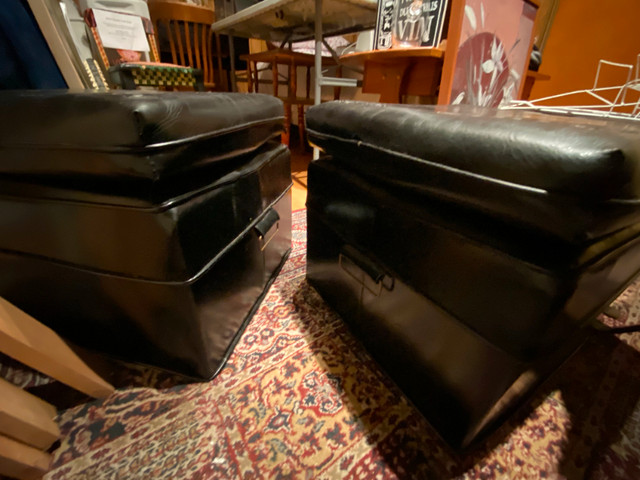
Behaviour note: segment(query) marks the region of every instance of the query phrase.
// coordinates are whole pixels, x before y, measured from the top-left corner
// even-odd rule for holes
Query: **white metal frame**
[[[330,8],[338,7],[344,10],[345,29],[354,25],[349,20],[348,10],[356,11],[359,17],[367,18],[370,27],[375,24],[377,13],[377,0],[264,0],[259,3],[214,23],[211,28],[215,32],[236,36],[263,38],[268,40],[293,41],[299,40],[302,35],[313,36],[315,43],[315,78],[314,103],[318,105],[321,101],[321,90],[323,86],[346,87],[357,87],[357,79],[329,77],[325,75],[326,71],[322,71],[322,51],[325,23],[323,17],[323,1],[327,1]],[[308,9],[313,12],[313,32],[297,31],[296,26],[292,26],[288,32],[278,24],[283,22],[278,17],[278,11],[283,8],[298,8],[302,10]],[[234,42],[230,41],[230,48],[232,84],[235,89],[235,68],[233,46]],[[263,27],[251,32],[247,27],[251,22],[255,22]],[[314,148],[314,159],[318,158],[319,152]]]
[[[516,101],[509,105],[502,107],[508,109],[522,109],[574,115],[620,118],[625,118],[640,121],[640,93],[636,101],[626,101],[630,89],[640,92],[640,56],[638,54],[635,65],[617,63],[604,60],[599,60],[593,87],[589,89],[579,90],[546,97],[530,101]],[[626,80],[623,84],[605,87],[599,86],[601,70],[606,66],[628,71],[626,72]],[[592,104],[557,106],[545,105],[546,102],[563,98],[567,99],[573,95],[590,95],[595,100]],[[603,95],[610,93],[609,97],[614,96],[614,100],[610,100]]]

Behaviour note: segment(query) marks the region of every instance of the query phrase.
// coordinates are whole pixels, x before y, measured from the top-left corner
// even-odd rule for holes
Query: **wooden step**
[[[8,477],[27,480],[41,478],[48,471],[51,459],[51,455],[48,454],[4,436],[0,435],[0,474]]]
[[[56,410],[54,406],[0,378],[0,433],[26,444],[44,450],[48,449],[60,436],[59,428],[55,422]]]

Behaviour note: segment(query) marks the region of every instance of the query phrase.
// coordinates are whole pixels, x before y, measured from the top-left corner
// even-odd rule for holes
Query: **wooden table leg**
[[[254,93],[253,80],[252,62],[248,60],[247,59],[246,65],[247,63],[247,87],[248,93]]]

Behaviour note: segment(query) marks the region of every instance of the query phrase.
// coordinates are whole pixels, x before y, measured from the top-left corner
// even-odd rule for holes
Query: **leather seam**
[[[152,150],[159,150],[210,139],[258,126],[273,124],[284,128],[276,123],[279,121],[284,121],[284,116],[278,116],[233,126],[214,131],[168,141],[141,145],[108,146],[92,145],[85,146],[68,144],[3,144],[2,148],[38,151],[43,150],[65,150],[113,153],[126,152],[138,152]]]
[[[361,145],[373,150],[383,153],[425,164],[435,168],[447,171],[462,176],[466,176],[500,185],[528,191],[539,194],[549,194],[549,191],[541,188],[529,186],[490,177],[480,174],[463,170],[447,165],[437,163],[408,154],[377,146],[370,143],[359,140],[352,140],[329,134],[321,133],[311,128],[307,128],[308,132],[322,139],[329,139],[348,144],[360,147]]]

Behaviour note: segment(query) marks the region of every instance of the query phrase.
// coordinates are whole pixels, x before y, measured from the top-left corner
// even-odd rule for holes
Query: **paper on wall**
[[[141,17],[134,15],[125,14],[101,9],[93,9],[97,30],[104,47],[109,48],[147,52],[150,51]]]

